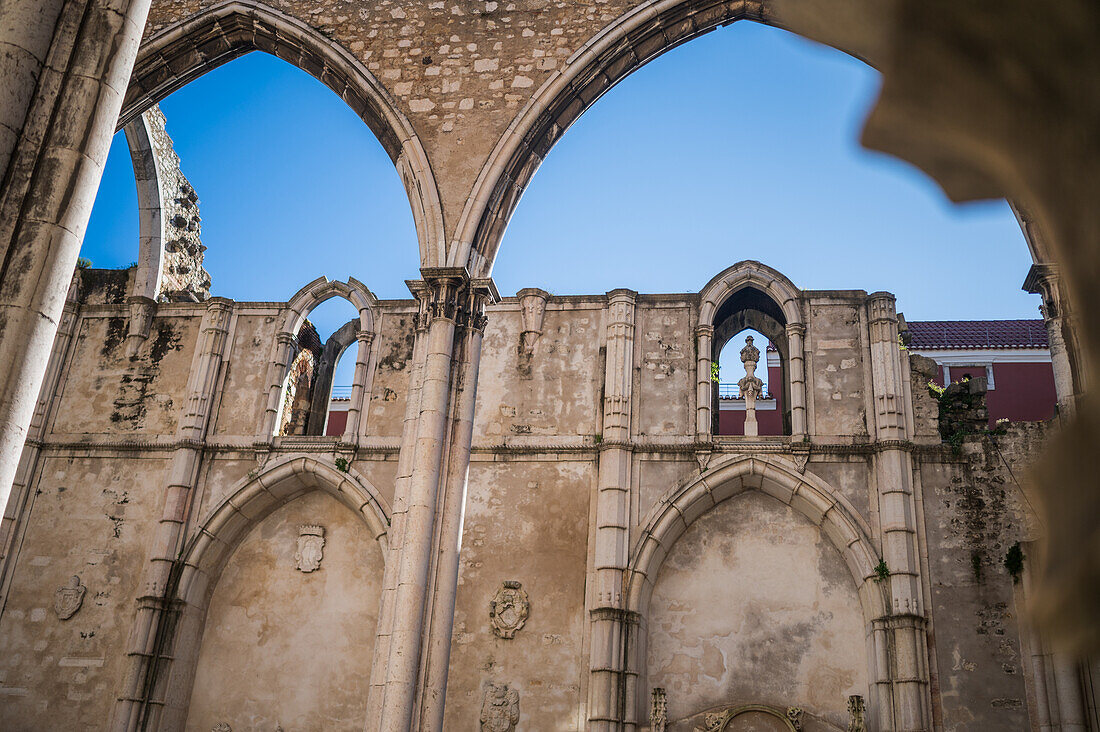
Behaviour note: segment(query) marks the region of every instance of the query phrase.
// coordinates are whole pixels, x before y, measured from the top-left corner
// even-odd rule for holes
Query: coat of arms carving
[[[530,605],[527,593],[523,590],[520,581],[504,581],[494,597],[490,604],[490,621],[493,631],[498,637],[506,639],[514,638],[516,632],[523,627],[529,614]]]
[[[505,684],[499,684],[487,683],[485,688],[482,708],[480,716],[480,729],[484,732],[514,732],[519,719],[519,692]]]
[[[87,589],[81,582],[79,576],[73,575],[66,585],[57,589],[54,602],[54,610],[59,620],[66,620],[72,617],[81,607]]]
[[[299,526],[299,535],[297,541],[297,548],[295,559],[298,569],[305,573],[313,572],[319,568],[323,557],[323,548],[325,543],[323,526],[314,525]]]

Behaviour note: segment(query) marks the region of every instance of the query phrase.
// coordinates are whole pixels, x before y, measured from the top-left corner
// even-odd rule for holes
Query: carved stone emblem
[[[81,584],[80,578],[74,575],[69,579],[68,584],[56,590],[54,604],[54,610],[59,620],[66,620],[72,617],[81,607],[87,588]]]
[[[527,593],[523,590],[520,582],[514,581],[504,581],[502,585],[490,603],[490,621],[493,631],[498,637],[506,639],[514,638],[516,632],[523,627],[529,614],[530,605]]]
[[[788,707],[786,710],[786,715],[787,719],[797,732],[802,732],[803,728],[804,710],[799,707]]]
[[[848,732],[866,732],[865,709],[865,704],[863,696],[858,695],[852,695],[848,697],[848,707],[849,717]]]
[[[323,548],[325,543],[323,526],[314,525],[304,525],[299,527],[299,536],[297,540],[297,550],[295,557],[298,569],[305,573],[313,572],[319,568],[323,557]]]
[[[211,732],[232,732],[232,728],[227,722],[222,722],[217,724],[212,728]]]
[[[480,729],[484,732],[514,732],[519,719],[519,691],[510,688],[507,684],[499,684],[487,683],[485,688],[482,708],[480,716]]]
[[[665,688],[657,687],[652,690],[652,700],[650,716],[652,732],[666,732],[668,723],[667,714],[667,697]]]

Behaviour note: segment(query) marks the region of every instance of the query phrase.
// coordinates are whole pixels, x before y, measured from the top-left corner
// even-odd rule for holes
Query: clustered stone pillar
[[[223,375],[222,367],[232,314],[232,302],[223,298],[213,298],[208,301],[193,359],[187,389],[188,399],[176,433],[177,448],[172,457],[161,515],[142,575],[136,613],[127,645],[128,670],[110,729],[120,732],[141,729],[158,729],[162,714],[166,714],[165,727],[174,728],[181,726],[186,709],[177,707],[166,709],[168,702],[164,695],[173,653],[170,628],[175,624],[169,614],[180,611],[175,602],[177,571],[193,501],[193,491],[201,462],[213,402],[218,382]]]
[[[444,705],[449,666],[449,661],[459,569],[463,519],[472,440],[477,384],[485,322],[484,305],[500,299],[490,279],[471,281],[462,299],[452,385],[453,407],[437,527],[433,553],[435,561],[427,632],[428,640],[424,662],[424,686],[421,696],[419,730],[443,730]]]
[[[638,626],[623,604],[623,580],[629,553],[629,519],[632,453],[630,439],[636,292],[620,289],[608,293],[608,305],[602,437],[599,456],[594,557],[594,590],[590,596],[591,637],[588,717],[590,731],[599,732],[621,729],[627,715],[634,716],[634,705],[626,697],[627,652],[630,632]]]
[[[5,0],[0,5],[0,77],[4,102],[0,106],[0,309],[0,477],[0,506],[6,505],[44,375],[68,289],[147,16],[150,0],[68,2],[64,0]]]
[[[695,330],[697,362],[697,401],[696,408],[697,412],[696,441],[702,443],[711,441],[714,429],[713,400],[714,387],[713,382],[713,350],[714,327],[710,325],[698,325]]]
[[[4,606],[14,569],[12,550],[25,527],[18,525],[21,517],[29,516],[27,509],[33,500],[33,494],[30,490],[31,480],[36,471],[40,449],[38,444],[45,434],[47,421],[51,412],[63,366],[74,331],[80,307],[79,300],[81,282],[79,270],[74,276],[62,314],[58,332],[53,344],[48,367],[31,422],[26,445],[21,455],[13,487],[12,497],[0,523],[0,607]]]
[[[466,474],[468,467],[484,305],[495,293],[489,281],[471,281],[463,268],[423,268],[423,281],[409,284],[421,304],[417,341],[421,341],[415,403],[407,410],[401,457],[411,453],[407,462],[400,459],[393,518],[396,533],[383,583],[383,612],[373,672],[384,675],[384,680],[373,681],[369,708],[378,710],[377,723],[379,730],[441,729],[451,629],[454,602]]]
[[[1080,358],[1080,349],[1073,348],[1073,357],[1065,333],[1071,332],[1066,311],[1068,302],[1061,283],[1057,266],[1052,264],[1035,264],[1029,270],[1023,289],[1030,293],[1040,295],[1043,303],[1040,309],[1048,334],[1048,343],[1051,356],[1059,415],[1064,418],[1070,418],[1076,413],[1076,396],[1083,391],[1081,384],[1075,384],[1072,362],[1074,357]]]
[[[869,296],[868,303],[875,437],[874,474],[879,496],[879,516],[883,556],[888,569],[888,615],[873,620],[878,724],[879,728],[911,731],[930,729],[930,707],[925,614],[921,606],[922,588],[911,458],[903,446],[907,436],[904,390],[906,381],[898,338],[898,322],[893,294],[878,292]]]
[[[342,439],[345,443],[354,444],[358,442],[358,436],[362,412],[364,408],[364,401],[371,392],[371,385],[373,381],[373,371],[368,369],[371,359],[371,352],[374,336],[373,332],[360,330],[357,334],[357,352],[353,378],[353,382],[345,429]],[[325,402],[325,410],[329,406]]]
[[[788,339],[788,344],[790,380],[790,391],[791,431],[793,437],[806,437],[808,433],[808,423],[806,413],[806,383],[804,349],[806,326],[800,323],[791,323],[786,326],[786,332]]]

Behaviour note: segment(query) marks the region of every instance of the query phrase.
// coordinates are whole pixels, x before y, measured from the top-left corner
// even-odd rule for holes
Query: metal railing
[[[741,395],[737,382],[719,382],[718,387],[718,393],[719,399],[728,400],[740,399]],[[767,391],[762,398],[767,399],[775,398]]]
[[[330,399],[350,399],[351,397],[353,387],[350,385],[345,386],[332,386]]]

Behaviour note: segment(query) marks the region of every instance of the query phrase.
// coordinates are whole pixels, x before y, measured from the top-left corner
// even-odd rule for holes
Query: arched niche
[[[115,728],[182,729],[186,720],[211,600],[226,568],[238,547],[276,511],[304,496],[321,492],[343,505],[335,507],[352,517],[377,544],[380,560],[376,567],[379,572],[387,558],[390,509],[376,488],[352,467],[341,471],[331,461],[311,456],[287,455],[239,482],[208,516],[190,538],[174,568],[170,586],[162,590],[173,611],[164,614],[153,636],[147,639],[148,654],[134,656],[115,712]]]
[[[857,631],[845,633],[863,641],[859,654],[865,661],[869,713],[873,721],[881,704],[889,705],[889,669],[883,660],[888,640],[879,620],[888,615],[883,587],[874,580],[874,569],[877,558],[869,526],[847,500],[817,476],[799,474],[795,465],[781,458],[734,456],[728,457],[668,492],[649,512],[631,552],[626,579],[626,606],[637,620],[637,629],[627,650],[627,698],[635,700],[634,718],[647,718],[651,684],[648,678],[649,637],[652,627],[654,591],[661,578],[661,570],[670,556],[675,560],[678,542],[692,530],[695,524],[733,498],[759,494],[755,501],[771,508],[799,531],[815,533],[838,555],[830,573],[835,582],[842,568],[847,587],[839,590],[858,606],[849,608],[852,619],[858,617]],[[739,522],[737,504],[713,516],[729,515]],[[768,530],[766,525],[755,527],[749,522],[746,531]],[[754,588],[745,585],[741,590],[750,597]],[[713,576],[701,584],[704,588],[715,582]]]
[[[436,182],[425,150],[417,134],[388,91],[353,54],[302,21],[255,0],[228,0],[211,6],[154,34],[140,46],[117,126],[120,130],[151,106],[208,71],[255,50],[267,52],[311,74],[341,97],[367,124],[394,163],[410,201],[416,228],[422,266],[440,266],[446,258],[442,208]]]
[[[310,312],[321,303],[333,297],[342,297],[352,303],[359,313],[359,318],[340,329],[354,328],[358,348],[347,421],[343,437],[344,442],[355,442],[361,425],[366,423],[361,417],[373,372],[371,365],[374,355],[372,347],[377,327],[373,312],[375,297],[363,284],[354,278],[349,278],[347,282],[331,281],[324,277],[320,277],[302,288],[288,303],[273,349],[269,371],[268,402],[260,437],[265,441],[271,440],[275,433],[283,408],[289,370],[299,350],[297,337]]]
[[[717,432],[718,395],[711,368],[722,349],[733,336],[749,327],[766,336],[779,352],[782,376],[782,403],[790,416],[783,419],[790,427],[783,431],[797,439],[807,437],[806,402],[806,382],[803,352],[806,328],[801,306],[801,293],[790,280],[777,271],[759,262],[748,260],[731,266],[713,278],[700,293],[699,316],[695,333],[697,360],[697,439],[708,442]]]
[[[254,526],[235,547],[210,594],[188,707],[186,730],[207,732],[223,722],[235,729],[291,729],[296,730],[361,729],[365,721],[374,641],[382,591],[383,555],[368,526],[324,491],[313,491],[284,504]],[[296,558],[299,541],[322,541],[320,565],[314,571],[302,571]]]

